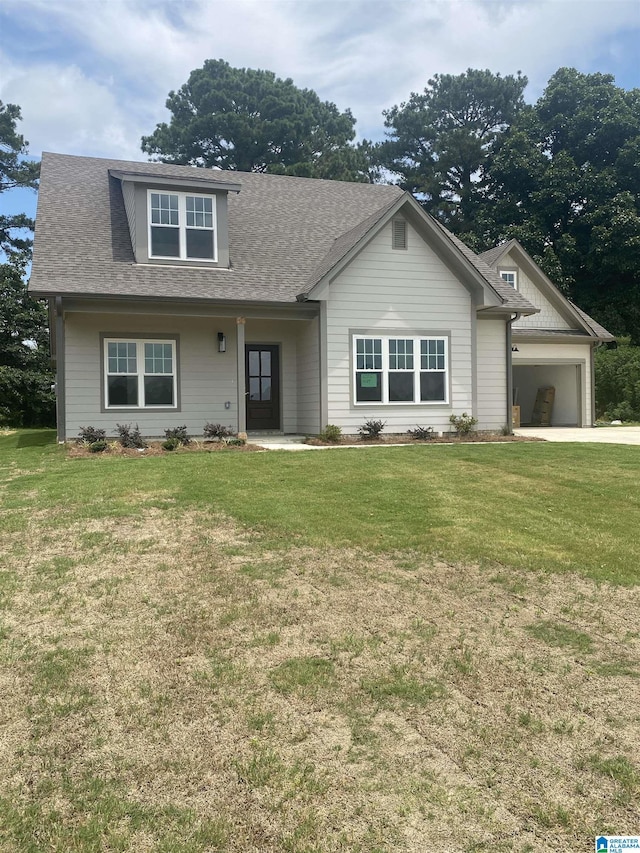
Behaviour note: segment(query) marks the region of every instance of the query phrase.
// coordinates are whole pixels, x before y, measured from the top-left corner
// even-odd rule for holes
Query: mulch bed
[[[529,436],[504,435],[473,433],[465,436],[457,436],[453,434],[433,438],[426,440],[418,440],[408,436],[397,435],[383,436],[377,439],[370,439],[364,440],[357,436],[342,436],[340,440],[335,442],[330,442],[317,437],[309,437],[304,443],[314,446],[329,446],[365,444],[369,445],[428,444],[444,443],[448,444],[471,443],[538,442],[545,439]]]
[[[136,457],[143,457],[200,452],[249,452],[262,451],[263,448],[249,443],[241,445],[234,445],[223,442],[209,441],[192,441],[187,445],[183,445],[172,451],[165,450],[162,446],[162,441],[149,441],[147,447],[142,449],[122,447],[117,441],[109,442],[107,447],[104,451],[92,452],[87,444],[67,444],[67,450],[69,458],[79,458],[109,456]]]

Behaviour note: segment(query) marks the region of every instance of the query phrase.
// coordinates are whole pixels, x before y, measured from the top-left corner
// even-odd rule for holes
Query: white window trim
[[[192,192],[163,190],[155,188],[147,190],[147,223],[148,255],[150,260],[187,261],[194,263],[217,263],[218,257],[217,200],[215,195]],[[186,197],[193,198],[206,198],[212,200],[212,217],[213,225],[211,229],[200,226],[188,226],[197,230],[213,231],[213,258],[196,258],[188,257],[186,253],[186,233],[187,229],[186,220]],[[172,225],[152,223],[151,200],[151,194],[177,196],[178,200],[178,226]],[[179,234],[179,245],[180,255],[174,256],[152,255],[152,227],[163,228],[178,228]]]
[[[449,369],[449,337],[445,335],[420,335],[382,334],[352,334],[352,399],[354,406],[361,407],[390,406],[394,407],[403,406],[425,406],[429,407],[449,405],[450,394],[449,389],[450,384]],[[358,340],[380,340],[382,344],[382,367],[380,371],[369,368],[361,370],[357,369],[357,344]],[[389,372],[403,372],[414,373],[414,401],[390,401],[388,376]],[[389,370],[389,344],[390,340],[413,340],[413,349],[414,365],[413,369]],[[382,401],[357,401],[357,373],[382,372]],[[420,342],[425,341],[444,341],[444,357],[445,363],[444,370],[433,370],[421,371],[420,366]],[[426,401],[420,400],[420,376],[422,372],[444,373],[444,399]]]
[[[177,348],[175,339],[159,338],[108,337],[103,339],[104,385],[104,410],[127,410],[136,411],[169,410],[178,408],[177,391]],[[173,382],[173,404],[145,405],[144,383],[145,373],[144,367],[145,365],[144,344],[170,344],[172,348],[172,364],[173,370],[172,374],[147,374],[151,376],[172,376]],[[109,405],[109,389],[108,380],[110,376],[124,376],[122,375],[137,376],[138,384],[138,403],[134,405]],[[136,345],[136,359],[137,373],[109,373],[108,348],[109,343],[132,343]]]
[[[518,290],[518,270],[515,268],[502,268],[498,270],[500,276],[506,283],[510,284],[511,283],[504,278],[504,274],[509,274],[514,276],[514,282],[513,284],[514,290]]]

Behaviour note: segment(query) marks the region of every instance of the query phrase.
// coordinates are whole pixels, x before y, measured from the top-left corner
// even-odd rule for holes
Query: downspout
[[[507,384],[506,417],[506,423],[509,435],[513,435],[513,377],[512,354],[512,324],[521,317],[521,313],[516,313],[507,321],[506,328],[506,359],[507,371],[506,380]]]

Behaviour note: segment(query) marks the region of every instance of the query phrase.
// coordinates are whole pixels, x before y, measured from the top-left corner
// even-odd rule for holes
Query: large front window
[[[448,350],[446,337],[376,337],[354,336],[354,400],[358,404],[444,403],[448,402]]]
[[[165,193],[149,191],[149,253],[151,258],[216,261],[217,257],[216,246],[215,197],[180,193]]]
[[[175,341],[157,340],[111,340],[105,340],[105,406],[113,408],[131,408],[176,407],[176,348]]]

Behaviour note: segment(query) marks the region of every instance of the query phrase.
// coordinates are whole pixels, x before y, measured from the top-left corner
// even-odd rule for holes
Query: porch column
[[[244,317],[237,317],[236,321],[237,335],[236,333],[237,345],[237,395],[238,417],[238,437],[246,439],[246,403],[245,370],[245,325],[246,321]]]

